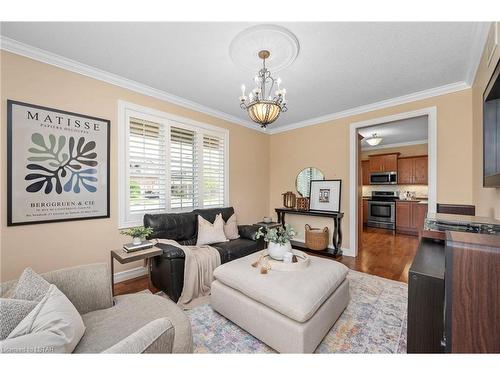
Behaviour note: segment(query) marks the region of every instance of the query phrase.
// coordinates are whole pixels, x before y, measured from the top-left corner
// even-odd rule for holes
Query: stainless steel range
[[[396,218],[396,200],[399,200],[398,192],[392,191],[372,191],[372,196],[368,203],[368,215],[367,226],[395,230]]]

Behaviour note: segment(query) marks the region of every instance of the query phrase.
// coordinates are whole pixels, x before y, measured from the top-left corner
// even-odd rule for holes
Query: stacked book
[[[123,250],[126,252],[131,252],[148,249],[153,247],[153,243],[149,241],[143,241],[139,244],[136,244],[138,245],[132,243],[126,244],[123,246]]]

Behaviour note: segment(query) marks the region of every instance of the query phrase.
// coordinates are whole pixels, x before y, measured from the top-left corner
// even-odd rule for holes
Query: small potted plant
[[[136,245],[140,245],[145,238],[149,236],[153,233],[153,229],[148,227],[148,228],[144,227],[140,226],[142,227],[135,227],[127,229],[128,230],[121,231],[121,234],[126,235],[127,235],[133,238],[133,244]]]
[[[284,225],[277,228],[272,228],[267,230],[261,227],[258,232],[256,238],[261,238],[262,236],[267,243],[268,241],[268,253],[271,258],[278,260],[282,260],[285,253],[292,251],[290,240],[297,234],[295,230],[288,224]]]

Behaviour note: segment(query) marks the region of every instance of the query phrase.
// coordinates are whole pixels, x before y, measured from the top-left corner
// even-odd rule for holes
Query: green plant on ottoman
[[[127,235],[133,238],[133,244],[136,245],[140,245],[145,238],[149,236],[153,233],[153,229],[148,227],[148,228],[144,227],[140,226],[142,227],[135,227],[127,229],[128,230],[121,231],[121,234],[126,235]]]

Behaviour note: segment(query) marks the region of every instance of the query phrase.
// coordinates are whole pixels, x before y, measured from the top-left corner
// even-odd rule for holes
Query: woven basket
[[[307,224],[305,226],[305,244],[307,248],[311,250],[320,251],[324,250],[328,247],[329,237],[329,233],[328,226],[322,229],[318,228],[313,228]]]

